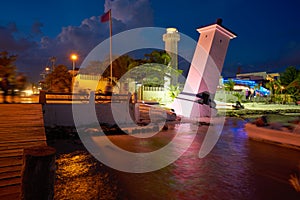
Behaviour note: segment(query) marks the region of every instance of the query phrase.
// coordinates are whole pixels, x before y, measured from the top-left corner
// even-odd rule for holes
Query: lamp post
[[[51,68],[47,66],[45,69],[47,75],[49,73],[50,69]]]
[[[56,57],[52,56],[51,58],[50,56],[50,61],[52,64],[51,68],[52,66],[52,70],[50,71],[54,71],[55,61],[56,63]]]
[[[46,66],[44,76],[44,81],[47,79],[45,78],[49,75],[50,71],[50,67]],[[48,87],[48,84],[46,89],[49,90],[51,90],[51,79],[50,81],[50,85]],[[45,83],[46,83],[47,82],[45,82]],[[44,87],[45,87],[45,86],[44,85]]]
[[[79,57],[75,54],[71,54],[71,57],[70,57],[72,61],[73,73],[73,78],[75,74],[75,63],[78,58]]]

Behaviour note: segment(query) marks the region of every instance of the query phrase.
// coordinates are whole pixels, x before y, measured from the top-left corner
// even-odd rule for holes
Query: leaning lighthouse
[[[222,20],[218,19],[215,23],[197,29],[200,35],[189,71],[185,84],[184,88],[182,92],[175,101],[173,105],[175,110],[180,114],[186,117],[198,118],[199,117],[208,117],[212,116],[212,110],[210,105],[196,103],[197,99],[195,96],[195,94],[206,92],[210,94],[213,97],[216,91],[226,55],[230,40],[236,37],[236,35],[228,29],[222,25]]]

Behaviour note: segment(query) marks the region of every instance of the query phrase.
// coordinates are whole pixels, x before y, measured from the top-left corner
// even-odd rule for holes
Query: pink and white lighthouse
[[[199,38],[191,65],[189,71],[185,84],[183,91],[179,95],[175,100],[173,104],[174,108],[178,114],[180,114],[186,117],[194,118],[205,117],[209,117],[213,115],[214,110],[210,105],[201,104],[194,102],[198,99],[195,95],[202,92],[207,92],[210,94],[210,98],[214,99],[213,98],[217,88],[222,70],[228,47],[230,40],[236,37],[236,35],[228,29],[222,26],[222,20],[218,18],[217,22],[210,25],[202,27],[196,30],[200,33],[200,38]]]

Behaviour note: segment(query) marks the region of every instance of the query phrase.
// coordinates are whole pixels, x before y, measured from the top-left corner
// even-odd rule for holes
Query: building
[[[273,81],[277,79],[280,75],[279,73],[275,73],[259,72],[253,72],[249,73],[242,73],[236,74],[236,79],[244,80],[261,81]]]
[[[170,65],[174,70],[178,70],[178,43],[180,40],[180,34],[179,34],[177,29],[175,28],[168,28],[167,27],[166,32],[163,36],[163,40],[165,43],[165,51],[170,55],[171,59]],[[172,85],[176,85],[178,81],[177,78],[178,77],[172,77],[171,82]]]

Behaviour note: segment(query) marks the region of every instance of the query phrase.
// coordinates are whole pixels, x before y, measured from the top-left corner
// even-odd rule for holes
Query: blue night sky
[[[49,57],[53,56],[57,57],[57,64],[64,64],[71,68],[71,62],[68,56],[73,52],[78,53],[82,59],[98,44],[109,37],[108,23],[101,23],[99,19],[104,12],[111,8],[113,13],[113,32],[116,33],[133,28],[142,27],[175,27],[181,32],[197,41],[199,36],[196,28],[215,22],[217,18],[223,18],[223,25],[239,36],[230,42],[222,74],[226,76],[234,76],[240,66],[241,72],[260,71],[274,72],[282,71],[288,66],[300,66],[300,1],[295,0],[275,1],[268,0],[262,1],[255,0],[249,1],[238,0],[216,1],[187,0],[183,1],[133,0],[77,0],[72,2],[67,0],[38,1],[34,0],[1,2],[0,35],[0,51],[6,50],[11,54],[18,54],[17,69],[26,73],[33,82],[39,80],[39,75],[48,63]]]

